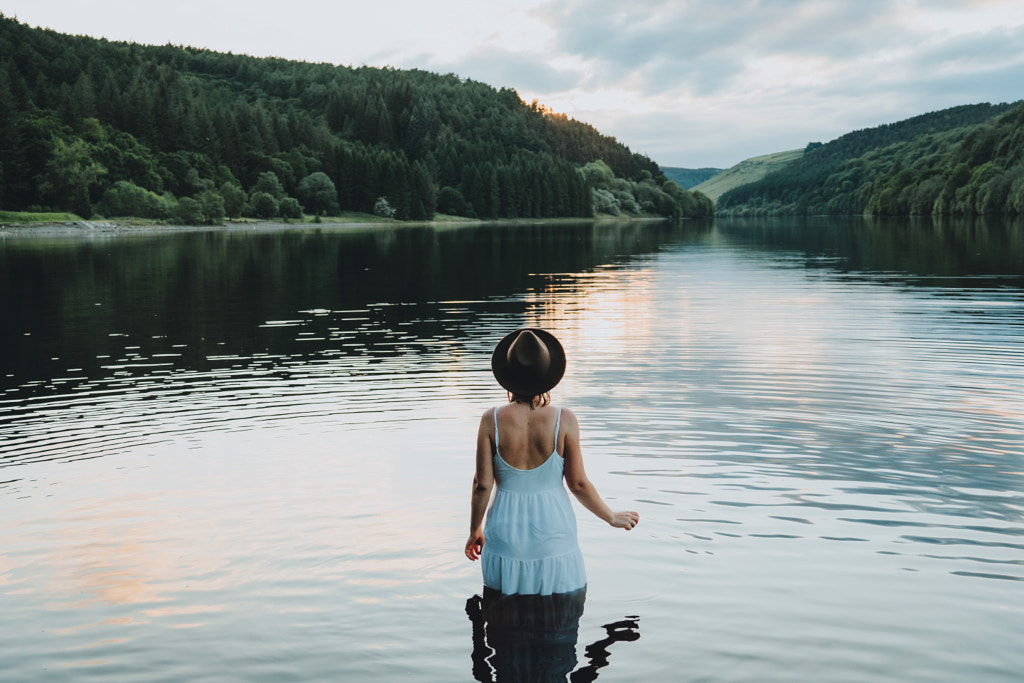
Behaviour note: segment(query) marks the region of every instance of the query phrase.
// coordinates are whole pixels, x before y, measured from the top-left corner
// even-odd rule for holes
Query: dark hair
[[[527,403],[532,411],[536,407],[543,407],[547,405],[551,402],[550,392],[546,392],[536,395],[521,395],[508,392],[508,399],[510,403]]]

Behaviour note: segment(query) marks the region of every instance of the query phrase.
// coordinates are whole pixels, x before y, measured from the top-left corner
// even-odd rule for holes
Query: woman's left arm
[[[479,559],[484,542],[483,525],[484,517],[491,495],[494,483],[492,453],[493,431],[493,411],[488,411],[482,416],[478,432],[476,447],[476,467],[471,498],[471,509],[470,532],[465,548],[465,554],[472,561]]]
[[[587,475],[584,469],[578,422],[574,414],[569,409],[562,409],[562,423],[565,433],[563,454],[565,482],[570,492],[593,514],[614,527],[632,530],[639,523],[639,514],[634,511],[612,511],[601,497]]]

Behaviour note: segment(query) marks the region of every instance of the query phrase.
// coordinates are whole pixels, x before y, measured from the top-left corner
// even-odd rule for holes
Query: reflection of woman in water
[[[638,617],[627,617],[621,621],[604,625],[605,637],[587,646],[584,651],[586,663],[578,669],[576,650],[579,622],[583,609],[586,590],[548,596],[528,595],[503,595],[485,588],[483,598],[475,596],[467,601],[466,611],[473,625],[472,671],[475,680],[483,682],[526,681],[533,683],[570,680],[574,683],[587,683],[598,678],[598,670],[609,663],[609,646],[615,642],[639,639]]]
[[[569,410],[550,406],[549,392],[562,378],[565,368],[565,353],[555,336],[541,329],[520,329],[500,340],[492,355],[492,373],[509,394],[509,404],[485,412],[479,427],[476,450],[476,471],[472,495],[470,533],[464,551],[470,560],[481,559],[484,586],[502,594],[547,595],[573,592],[586,587],[585,569],[578,544],[575,516],[565,490],[566,486],[587,509],[614,527],[630,530],[639,522],[638,512],[614,512],[606,505],[584,471],[577,417]],[[488,503],[496,483],[497,489],[489,510]]]
[[[541,329],[522,329],[509,334],[499,342],[492,355],[492,370],[499,384],[509,392],[509,404],[485,412],[478,431],[470,529],[464,552],[470,560],[481,559],[485,594],[470,599],[466,609],[474,625],[474,676],[480,681],[561,680],[576,667],[576,643],[586,592],[586,574],[577,539],[576,520],[565,487],[590,511],[614,527],[631,530],[640,520],[636,511],[614,512],[606,505],[586,475],[583,464],[578,423],[572,411],[551,406],[549,392],[563,377],[566,361],[563,348],[555,337]],[[618,640],[635,640],[639,636],[634,618],[605,626],[608,636],[585,649],[589,664],[573,673],[571,681],[593,681],[598,668],[607,664],[608,645]]]

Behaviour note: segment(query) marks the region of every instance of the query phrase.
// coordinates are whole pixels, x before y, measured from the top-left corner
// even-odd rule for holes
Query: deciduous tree
[[[319,215],[336,215],[339,211],[338,196],[335,184],[326,173],[319,171],[308,175],[299,182],[298,189],[298,196],[306,210],[312,214]]]

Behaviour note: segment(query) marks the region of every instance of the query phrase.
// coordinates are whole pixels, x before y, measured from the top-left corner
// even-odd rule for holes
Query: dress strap
[[[495,432],[495,448],[497,451],[498,445],[498,427],[496,411],[497,413],[497,407],[493,408],[493,413]]]
[[[554,452],[557,453],[557,449],[558,435],[560,427],[560,420],[562,412],[562,408],[559,408],[558,415],[556,419],[556,425],[554,437]]]

